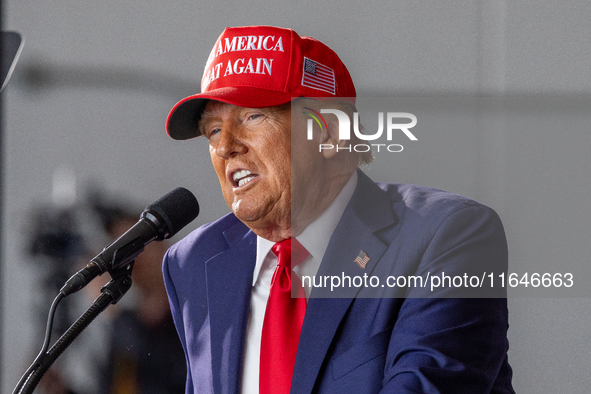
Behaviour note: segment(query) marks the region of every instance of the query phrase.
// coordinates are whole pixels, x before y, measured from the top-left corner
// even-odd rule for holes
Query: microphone
[[[78,291],[88,284],[91,280],[107,271],[115,270],[125,266],[135,260],[138,255],[143,251],[146,245],[155,240],[160,241],[171,237],[197,217],[199,213],[199,205],[194,195],[186,189],[180,187],[173,190],[148,206],[140,216],[140,220],[115,241],[106,247],[83,268],[70,278],[60,290],[64,297]]]

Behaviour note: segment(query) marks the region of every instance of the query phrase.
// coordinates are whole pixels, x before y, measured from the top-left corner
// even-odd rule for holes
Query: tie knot
[[[278,265],[286,267],[291,269],[301,263],[307,257],[309,253],[301,243],[295,238],[290,238],[285,240],[278,242],[273,245],[272,250],[278,258]]]

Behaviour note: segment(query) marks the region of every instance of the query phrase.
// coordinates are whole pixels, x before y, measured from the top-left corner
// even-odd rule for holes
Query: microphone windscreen
[[[184,227],[196,218],[199,213],[199,205],[194,195],[187,189],[180,187],[173,190],[148,206],[145,211],[152,211],[157,213],[167,226],[168,234],[165,238],[169,238],[173,236]]]

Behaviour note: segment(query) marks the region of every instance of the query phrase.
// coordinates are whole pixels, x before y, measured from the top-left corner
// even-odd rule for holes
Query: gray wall
[[[213,220],[228,211],[219,193],[204,141],[176,142],[165,136],[164,123],[171,105],[189,93],[197,92],[204,62],[216,38],[226,26],[257,24],[284,26],[324,41],[339,54],[351,72],[360,96],[421,96],[420,104],[405,107],[406,112],[422,111],[416,130],[419,141],[395,157],[379,157],[368,171],[375,180],[423,184],[467,195],[495,208],[505,223],[512,265],[562,272],[573,265],[587,265],[590,255],[591,211],[589,207],[591,155],[591,106],[591,3],[582,0],[559,2],[457,1],[453,2],[381,1],[337,1],[301,2],[264,0],[223,2],[187,1],[165,2],[78,1],[58,0],[50,2],[5,0],[5,28],[22,32],[27,42],[13,80],[3,94],[5,135],[3,178],[5,185],[2,284],[2,392],[10,392],[42,342],[33,326],[32,305],[38,303],[35,265],[26,254],[27,216],[33,206],[51,202],[53,176],[58,169],[69,169],[81,185],[93,179],[110,191],[147,203],[179,185],[194,190],[204,211],[191,228]],[[519,393],[587,393],[591,382],[591,333],[591,303],[585,294],[580,299],[524,297],[510,299],[510,361],[514,368],[514,385]],[[485,104],[475,107],[464,105],[467,96]],[[500,96],[508,99],[484,101],[476,96]],[[574,278],[584,284],[591,276]]]

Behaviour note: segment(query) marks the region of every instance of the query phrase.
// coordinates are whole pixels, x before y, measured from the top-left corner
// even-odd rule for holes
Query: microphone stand
[[[46,353],[40,355],[31,367],[25,374],[15,389],[14,394],[31,394],[45,373],[64,351],[93,320],[111,304],[116,304],[130,288],[132,284],[131,275],[135,260],[122,267],[109,271],[112,278],[113,279],[101,288],[101,293],[83,315],[79,317]],[[19,391],[19,386],[22,385],[25,378],[23,389]]]

